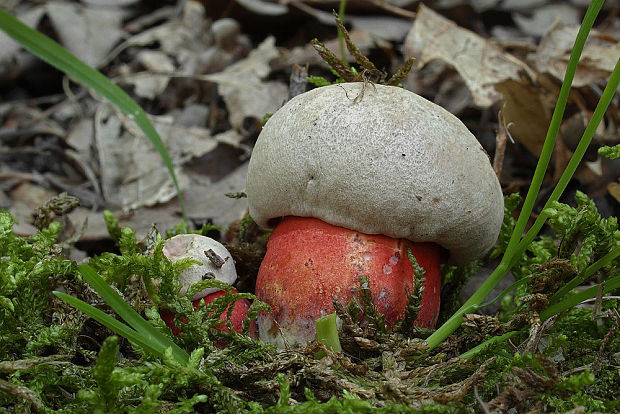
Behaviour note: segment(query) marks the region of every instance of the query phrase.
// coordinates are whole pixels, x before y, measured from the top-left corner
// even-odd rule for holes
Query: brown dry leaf
[[[607,185],[607,189],[610,195],[619,203],[620,203],[620,183],[612,182]]]
[[[269,64],[271,60],[277,58],[279,54],[275,46],[275,37],[269,36],[257,48],[250,53],[248,57],[230,66],[223,71],[215,74],[201,76],[200,79],[217,83],[219,92],[226,104],[230,115],[230,123],[236,130],[241,130],[245,118],[250,117],[261,119],[268,113],[273,113],[284,103],[288,96],[288,87],[281,82],[265,82],[261,81],[268,76],[271,70]]]
[[[56,195],[56,192],[44,188],[38,185],[29,182],[25,182],[12,189],[8,194],[12,201],[12,205],[9,211],[17,220],[17,224],[14,227],[14,233],[21,235],[32,235],[36,234],[36,229],[33,224],[33,214],[36,208],[40,206],[46,201]]]
[[[188,174],[191,180],[191,192],[186,192],[185,199],[188,217],[200,222],[209,221],[217,225],[226,226],[235,221],[241,218],[247,209],[247,198],[234,199],[226,196],[227,193],[235,193],[244,190],[246,180],[248,161],[233,170],[229,172],[221,179],[216,181],[211,177],[201,174],[196,174],[190,171]]]
[[[593,30],[590,33],[582,54],[578,68],[573,81],[573,87],[580,87],[590,83],[605,80],[612,72],[620,54],[620,41],[612,36]],[[580,26],[568,26],[558,22],[543,37],[537,50],[536,63],[537,70],[542,73],[549,73],[559,80],[563,79],[574,42]]]
[[[448,63],[454,67],[464,80],[472,94],[475,104],[480,107],[488,107],[500,99],[500,93],[496,90],[495,85],[511,79],[516,81],[520,80],[523,73],[532,72],[525,64],[513,56],[505,52],[493,43],[468,30],[459,27],[454,23],[431,10],[427,7],[421,5],[412,28],[405,40],[404,50],[406,55],[417,57],[416,64],[420,67],[435,59],[439,59]]]
[[[537,156],[540,154],[546,135],[551,115],[546,105],[541,99],[541,91],[536,87],[528,83],[520,82],[513,80],[507,80],[494,86],[502,95],[501,115],[503,122],[512,138],[521,143],[533,154]]]

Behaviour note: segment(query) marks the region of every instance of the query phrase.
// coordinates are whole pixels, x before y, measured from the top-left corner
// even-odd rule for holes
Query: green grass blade
[[[35,55],[66,74],[80,83],[90,88],[108,100],[135,122],[147,136],[160,155],[171,176],[175,186],[184,221],[187,222],[183,199],[170,157],[159,135],[149,120],[145,112],[132,98],[100,72],[84,63],[50,38],[24,24],[4,10],[0,9],[0,28],[16,41]]]
[[[582,51],[590,31],[605,0],[593,0],[588,7],[573,47],[560,92],[548,131],[530,187],[504,256],[497,267],[489,277],[471,297],[440,327],[427,339],[428,349],[433,349],[445,339],[461,325],[463,310],[482,302],[507,273],[515,259],[517,251],[521,248],[519,244],[537,197],[552,154],[572,83]]]
[[[592,275],[602,267],[610,265],[613,260],[620,255],[620,246],[617,246],[596,262],[591,265],[581,274],[576,276],[564,286],[555,293],[550,299],[550,303],[553,304],[564,297],[569,292]]]
[[[344,36],[342,32],[338,26],[337,34],[341,56],[342,62],[347,62],[347,51],[345,47],[344,40]],[[344,22],[344,19],[346,7],[346,0],[340,0],[338,15],[339,19]]]
[[[582,137],[569,162],[552,193],[543,208],[543,210],[514,251],[510,267],[512,267],[534,239],[546,221],[548,217],[544,210],[560,198],[578,167],[590,144],[598,127],[604,116],[620,84],[620,58],[619,58],[599,101]]]
[[[155,328],[147,321],[145,320],[114,291],[96,272],[92,267],[83,264],[78,266],[80,272],[84,278],[90,285],[115,312],[124,319],[127,323],[144,337],[149,343],[153,342],[159,347],[164,349],[171,347],[174,356],[176,360],[184,364],[189,360],[189,355],[166,336]]]
[[[518,331],[511,331],[499,336],[492,337],[480,344],[466,352],[458,356],[460,357],[458,358],[469,359],[473,357],[484,350],[488,347],[498,342],[502,342],[514,336],[520,332]]]
[[[332,313],[325,316],[318,318],[315,323],[316,328],[317,340],[325,345],[326,347],[334,352],[339,352],[342,350],[339,338],[337,324],[337,317],[336,313]]]
[[[590,3],[576,38],[567,67],[565,75],[543,146],[534,174],[514,230],[505,253],[509,260],[514,256],[517,245],[520,241],[532,211],[548,167],[567,103],[574,77],[585,42],[597,16],[605,0],[594,0]]]
[[[141,347],[146,351],[158,357],[163,357],[165,349],[156,343],[148,341],[147,339],[136,331],[102,311],[96,308],[91,305],[65,293],[54,291],[53,294],[103,325]]]
[[[542,321],[549,319],[551,317],[579,304],[588,299],[595,297],[598,293],[600,285],[597,285],[590,288],[567,297],[562,301],[549,307],[539,314]],[[606,281],[604,287],[603,294],[606,294],[620,287],[620,276],[616,276]]]

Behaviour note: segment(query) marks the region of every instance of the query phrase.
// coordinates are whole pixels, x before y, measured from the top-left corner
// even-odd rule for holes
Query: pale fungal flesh
[[[166,241],[163,250],[163,254],[173,262],[177,261],[184,258],[191,258],[201,262],[200,266],[196,264],[182,271],[178,276],[178,281],[181,283],[182,287],[179,293],[181,296],[186,294],[189,287],[207,278],[214,278],[227,284],[232,285],[236,280],[237,276],[234,261],[227,249],[220,243],[215,240],[208,237],[195,234],[183,234],[172,237]],[[218,288],[207,288],[193,295],[190,300],[196,300],[219,290]]]
[[[382,234],[390,237],[437,243],[449,251],[452,263],[470,261],[486,253],[495,243],[503,218],[503,200],[501,188],[485,151],[461,121],[444,109],[417,95],[402,88],[358,83],[347,83],[318,88],[295,97],[274,114],[265,125],[254,148],[249,167],[246,187],[251,215],[260,227],[269,227],[271,219],[287,216],[315,217],[331,224],[370,234]],[[364,88],[362,99],[356,99]]]

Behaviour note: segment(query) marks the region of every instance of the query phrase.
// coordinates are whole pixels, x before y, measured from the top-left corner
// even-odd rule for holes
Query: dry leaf
[[[612,182],[607,185],[607,189],[610,195],[619,203],[620,203],[620,183]]]
[[[125,117],[121,119],[108,105],[100,104],[95,117],[95,135],[101,170],[102,191],[107,201],[113,206],[127,210],[168,201],[175,196],[176,192],[168,171],[164,165],[159,154],[134,123]],[[187,128],[172,124],[172,117],[150,117],[167,149],[173,163],[180,187],[185,189],[189,179],[180,169],[181,165],[191,159],[203,155],[217,147],[217,142],[206,128],[193,127]]]
[[[345,20],[351,24],[354,29],[363,30],[367,32],[372,36],[382,40],[388,41],[401,42],[408,33],[411,26],[411,21],[406,19],[386,16],[351,16]]]
[[[2,31],[0,31],[0,75],[4,70],[4,66],[10,63],[10,60],[14,57],[15,53],[21,49],[21,45],[8,36]],[[44,7],[34,7],[22,13],[16,14],[18,19],[31,28],[36,28],[38,25],[45,12]]]
[[[138,53],[137,58],[140,63],[150,72],[155,74],[151,76],[147,73],[138,74],[141,76],[127,77],[126,82],[134,85],[136,95],[143,98],[152,99],[163,93],[169,82],[170,78],[164,75],[158,75],[158,73],[171,73],[175,70],[172,60],[165,54],[159,51],[147,50],[143,50]]]
[[[420,67],[435,59],[440,59],[452,65],[462,77],[473,96],[475,104],[480,107],[488,107],[500,99],[500,95],[493,85],[512,79],[516,81],[520,80],[522,72],[531,72],[526,65],[494,44],[470,31],[459,27],[454,23],[421,4],[412,28],[405,40],[404,50],[406,54],[417,58],[416,65]]]
[[[579,87],[584,86],[592,82],[602,81],[608,78],[613,70],[620,55],[620,41],[613,37],[592,29],[590,33],[582,54],[578,68],[573,81],[573,87]],[[559,80],[563,79],[572,48],[580,26],[568,26],[558,22],[543,37],[537,51],[536,64],[538,71],[542,73],[549,73]]]
[[[236,199],[227,197],[226,193],[236,193],[245,189],[247,170],[247,162],[237,168],[227,173],[225,177],[217,181],[215,181],[203,175],[195,175],[189,172],[192,182],[191,186],[192,192],[186,192],[186,201],[187,213],[189,217],[202,221],[208,220],[217,225],[227,226],[242,217],[247,208],[247,198]]]
[[[545,104],[541,100],[541,91],[533,85],[513,80],[508,80],[498,84],[494,87],[502,94],[501,116],[511,137],[520,142],[533,154],[537,156],[539,155],[546,137],[548,127],[550,120],[550,114]]]
[[[236,2],[248,10],[254,13],[262,15],[275,16],[280,16],[284,14],[288,13],[289,9],[286,5],[270,2],[259,0],[236,0]]]
[[[542,7],[532,10],[527,10],[527,14],[521,13],[513,13],[512,16],[517,26],[526,34],[536,36],[541,36],[552,26],[558,21],[568,25],[579,24],[579,20],[580,14],[577,8],[567,4],[555,4]]]
[[[56,1],[50,1],[46,6],[47,13],[63,45],[79,58],[94,67],[98,66],[115,45],[125,35],[121,27],[126,12],[121,8],[104,8],[88,7],[75,3]]]
[[[200,77],[201,79],[217,83],[219,92],[226,104],[229,112],[231,125],[236,129],[241,130],[243,121],[247,117],[262,119],[265,114],[274,112],[286,101],[288,94],[287,86],[279,82],[265,82],[261,80],[269,76],[270,70],[269,62],[280,55],[275,47],[275,38],[271,36],[266,39],[244,59],[230,66],[222,72]]]

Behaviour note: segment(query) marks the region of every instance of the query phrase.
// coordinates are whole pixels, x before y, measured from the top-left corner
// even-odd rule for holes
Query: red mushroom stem
[[[250,307],[250,302],[244,298],[236,301],[230,317],[233,329],[240,334],[243,329],[243,321]],[[167,310],[161,310],[160,314],[165,323],[171,330],[173,335],[177,336],[184,330],[175,324],[175,314]],[[194,308],[198,308],[203,302],[203,298],[205,305],[210,303],[219,297],[225,295],[225,291],[217,291],[192,302]],[[227,314],[230,305],[220,314],[219,319],[223,321],[215,328],[221,331],[228,332],[229,330],[226,324]],[[257,338],[257,328],[254,320],[250,326],[249,336]],[[227,341],[215,341],[214,343],[218,348],[222,348],[227,345]],[[181,323],[187,323],[186,317],[181,317]],[[238,293],[234,289],[232,293]]]
[[[272,306],[272,312],[259,315],[259,331],[262,339],[281,343],[277,338],[281,332],[289,343],[305,343],[315,338],[315,321],[320,317],[334,312],[333,297],[345,305],[351,299],[354,291],[359,288],[360,277],[367,277],[374,302],[389,326],[404,318],[408,294],[413,288],[413,269],[407,254],[407,246],[411,249],[418,263],[426,271],[421,309],[415,322],[417,326],[434,327],[439,312],[440,290],[440,247],[432,243],[414,243],[400,239],[395,239],[380,235],[369,235],[329,224],[315,218],[286,217],[276,228],[270,237],[265,257],[259,270],[256,287],[256,296]]]

